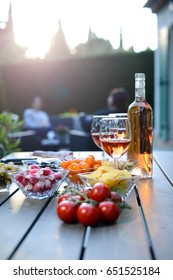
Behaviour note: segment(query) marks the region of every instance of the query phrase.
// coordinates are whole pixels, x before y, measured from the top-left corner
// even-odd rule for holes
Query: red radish
[[[38,170],[40,169],[34,168],[29,170],[29,175],[32,175],[40,171]]]
[[[24,175],[21,173],[17,175],[16,178],[17,181],[22,182],[24,178]]]
[[[52,181],[55,180],[55,176],[56,175],[52,174],[48,176],[48,179]]]
[[[62,178],[61,174],[57,173],[54,173],[55,179],[57,180],[61,180]]]
[[[46,168],[42,168],[41,171],[42,171],[44,176],[47,176],[51,174],[52,172],[50,168],[51,167],[44,167]]]
[[[40,167],[36,164],[31,164],[29,167],[29,169],[40,169]]]
[[[36,184],[39,180],[40,179],[36,177],[38,176],[34,176],[30,177],[30,180],[29,180],[31,184]]]
[[[62,179],[62,178],[61,174],[57,172],[53,172],[49,167],[42,168],[38,166],[35,164],[33,164],[25,171],[20,172],[20,174],[16,175],[16,180],[22,185],[25,190],[33,192],[42,192],[50,189],[56,186],[57,182]]]
[[[23,178],[22,182],[21,182],[23,186],[25,186],[29,184],[29,179],[25,177],[26,178]]]

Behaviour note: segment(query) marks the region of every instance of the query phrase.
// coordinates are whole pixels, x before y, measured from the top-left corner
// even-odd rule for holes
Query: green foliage
[[[0,115],[0,157],[2,157],[12,152],[20,151],[19,147],[20,143],[20,139],[19,138],[15,138],[13,137],[13,133],[18,132],[23,124],[23,121],[18,120],[18,115],[16,120],[13,118],[14,114],[10,113],[2,112]]]
[[[58,115],[60,118],[67,118],[65,117],[69,118],[78,116],[78,112],[74,110],[75,111],[70,111],[72,110],[68,111],[62,113]]]
[[[62,124],[58,125],[58,126],[56,130],[59,135],[64,135],[68,133],[69,129],[69,127]]]

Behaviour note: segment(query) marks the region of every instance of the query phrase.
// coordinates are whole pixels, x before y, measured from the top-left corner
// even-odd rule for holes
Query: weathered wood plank
[[[142,203],[143,208],[149,228],[156,255],[156,258],[161,259],[173,259],[173,245],[172,241],[173,227],[172,219],[173,207],[173,189],[171,185],[165,178],[164,174],[160,170],[156,164],[154,164],[153,178],[151,179],[141,180],[138,189]]]
[[[7,198],[8,200],[8,197],[12,196],[18,188],[17,186],[13,185],[13,186],[11,189],[12,184],[9,189],[10,190],[5,190],[1,192],[0,193],[0,208],[1,206],[4,202]]]
[[[57,203],[56,198],[53,199],[37,223],[34,227],[29,235],[23,243],[15,254],[14,259],[58,259],[63,260],[70,259],[74,259],[74,260],[79,258],[85,228],[80,224],[65,224],[57,217],[56,213],[56,209]]]
[[[127,209],[122,212],[119,219],[116,224],[108,226],[104,226],[97,228],[92,228],[90,237],[87,248],[85,254],[85,259],[115,259],[119,260],[134,259],[150,259],[150,257],[146,241],[136,200],[135,195],[133,190],[126,202],[133,208],[129,210]]]
[[[171,182],[173,186],[173,151],[155,151],[154,154],[154,158],[155,160],[166,175]]]
[[[1,223],[0,231],[0,259],[6,259],[20,240],[36,216],[44,205],[46,201],[40,201],[25,199],[25,196],[24,196],[20,190],[16,193],[0,207],[0,225]],[[13,192],[13,186],[16,188],[14,184],[11,189]]]

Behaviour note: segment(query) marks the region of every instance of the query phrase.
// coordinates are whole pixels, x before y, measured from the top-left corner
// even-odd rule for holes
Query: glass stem
[[[105,151],[103,149],[103,160],[106,161],[107,161],[107,155]]]
[[[116,158],[114,158],[114,168],[117,169],[118,169],[118,159]]]

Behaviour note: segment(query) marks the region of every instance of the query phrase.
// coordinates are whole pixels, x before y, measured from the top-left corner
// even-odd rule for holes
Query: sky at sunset
[[[58,30],[59,26],[58,22],[60,20],[66,39],[68,45],[72,49],[80,43],[85,43],[87,39],[89,28],[99,37],[110,41],[112,45],[115,49],[119,47],[120,30],[122,26],[123,42],[125,50],[133,46],[135,51],[139,52],[149,47],[153,50],[157,48],[157,18],[155,14],[152,14],[151,10],[143,7],[147,0],[86,0],[88,1],[75,0],[0,0],[0,21],[7,21],[8,17],[8,10],[9,4],[11,1],[14,31],[16,43],[20,45],[28,48],[27,53],[29,57],[43,57],[50,47],[51,39]]]

